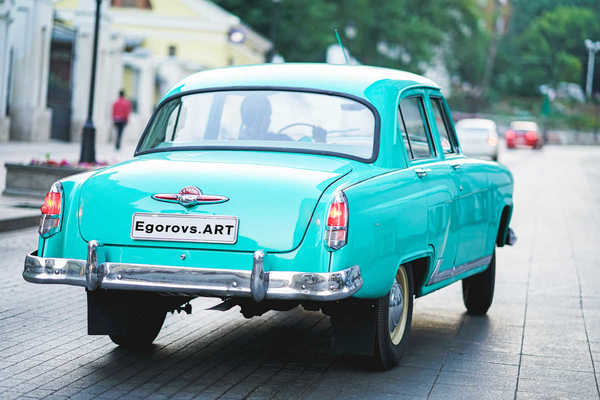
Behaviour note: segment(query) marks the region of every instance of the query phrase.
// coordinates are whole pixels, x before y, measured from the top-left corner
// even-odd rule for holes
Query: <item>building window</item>
[[[149,0],[111,0],[111,6],[116,7],[131,8],[150,9],[152,8]]]
[[[168,48],[168,56],[173,57],[177,56],[176,55],[176,46],[174,45],[169,45]]]

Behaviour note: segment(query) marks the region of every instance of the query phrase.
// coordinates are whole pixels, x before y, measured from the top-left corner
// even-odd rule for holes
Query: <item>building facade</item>
[[[227,65],[257,63],[263,62],[271,44],[246,26],[236,17],[207,0],[102,0],[93,120],[97,130],[98,142],[113,140],[115,134],[111,119],[112,104],[122,88],[133,105],[133,111],[124,135],[125,140],[136,141],[160,97],[177,81],[193,72]],[[87,116],[96,0],[0,0],[0,140],[44,141],[50,139],[78,141]]]
[[[51,112],[46,101],[49,67],[50,40],[52,27],[53,2],[49,0],[0,0],[0,140],[36,141],[48,139],[49,135]]]

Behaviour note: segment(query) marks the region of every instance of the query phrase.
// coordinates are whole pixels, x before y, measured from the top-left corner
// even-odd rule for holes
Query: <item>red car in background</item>
[[[507,148],[512,149],[518,146],[525,146],[537,149],[541,148],[543,145],[543,138],[539,130],[537,123],[530,121],[513,121],[510,125],[510,129],[506,131],[505,136]]]

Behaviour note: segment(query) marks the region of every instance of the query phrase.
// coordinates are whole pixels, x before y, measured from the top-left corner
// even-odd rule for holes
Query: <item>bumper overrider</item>
[[[151,291],[177,294],[222,297],[234,296],[243,297],[251,297],[258,302],[264,299],[275,299],[329,301],[350,297],[362,287],[363,282],[359,265],[339,271],[327,273],[310,273],[291,271],[265,271],[263,261],[265,254],[259,250],[254,252],[252,270],[218,269],[107,262],[97,264],[97,249],[99,245],[96,241],[89,241],[87,260],[37,257],[37,251],[26,256],[23,275],[24,279],[29,282],[48,284],[65,284],[86,287],[90,292],[98,289]]]

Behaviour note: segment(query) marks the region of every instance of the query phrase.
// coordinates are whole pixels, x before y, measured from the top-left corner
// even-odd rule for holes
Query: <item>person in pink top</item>
[[[119,150],[121,142],[122,135],[125,125],[127,124],[129,115],[131,111],[131,105],[130,101],[125,98],[125,94],[124,90],[119,90],[119,98],[113,103],[113,107],[112,111],[113,121],[117,131],[116,145],[116,149]]]

